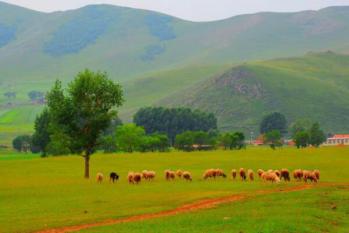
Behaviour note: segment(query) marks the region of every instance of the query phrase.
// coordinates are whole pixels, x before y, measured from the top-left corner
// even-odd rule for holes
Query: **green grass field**
[[[83,180],[83,158],[76,156],[41,158],[35,155],[15,154],[2,152],[0,156],[0,232],[33,232],[44,229],[83,224],[124,217],[173,209],[184,204],[191,203],[203,199],[221,197],[237,194],[253,195],[251,197],[237,202],[223,204],[213,209],[150,220],[88,229],[83,232],[288,232],[349,232],[349,187],[349,147],[298,150],[293,148],[285,148],[274,151],[268,148],[250,148],[240,151],[193,152],[189,153],[180,152],[135,154],[95,154],[91,160],[91,169],[92,179]],[[254,195],[259,190],[275,190],[303,185],[297,182],[274,184],[267,184],[257,180],[253,182],[245,182],[220,179],[215,181],[203,181],[201,177],[204,170],[208,168],[222,168],[228,173],[231,169],[240,167],[251,168],[275,169],[285,167],[291,170],[296,168],[313,169],[321,169],[321,182],[308,190],[286,193],[276,193],[265,195]],[[157,171],[157,178],[152,182],[143,182],[139,185],[128,185],[126,178],[128,171],[140,171],[144,169]],[[163,179],[164,169],[180,169],[191,171],[193,178],[193,183],[182,181],[168,182]],[[97,185],[94,177],[97,172],[102,172],[107,176],[111,170],[117,172],[122,176],[117,184],[111,184],[107,181]]]

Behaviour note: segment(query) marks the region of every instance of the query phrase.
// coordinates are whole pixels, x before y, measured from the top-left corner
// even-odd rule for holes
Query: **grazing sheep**
[[[313,171],[318,181],[320,178],[320,171],[319,170],[315,170]]]
[[[153,180],[155,177],[156,176],[156,172],[154,171],[148,171],[148,180]]]
[[[166,170],[165,172],[165,176],[166,180],[174,180],[176,175],[175,176],[175,172],[170,170]]]
[[[148,170],[143,170],[142,173],[142,177],[145,179],[149,178],[148,177]]]
[[[145,170],[143,171],[142,172],[142,177],[146,180],[151,180],[155,178],[156,173],[153,171],[149,171]]]
[[[280,175],[280,179],[284,179],[286,181],[290,181],[290,175],[288,169],[283,168],[282,170],[281,168]]]
[[[226,175],[222,169],[215,169],[215,174],[217,177],[221,177],[226,178]]]
[[[192,181],[192,177],[190,172],[186,171],[184,172],[183,172],[182,176],[185,180],[190,181]]]
[[[254,171],[251,169],[249,169],[247,173],[250,180],[251,181],[255,180],[254,179]]]
[[[279,170],[275,170],[274,172],[280,179],[281,173]]]
[[[240,168],[239,170],[239,174],[241,178],[243,181],[246,180],[246,173],[244,169],[245,168]]]
[[[303,171],[301,169],[297,169],[293,171],[293,175],[294,179],[299,180],[297,181],[301,181],[301,180],[303,177]]]
[[[141,182],[142,176],[142,174],[140,173],[134,173],[133,179],[135,184],[136,183],[137,184]]]
[[[276,182],[274,183],[278,183],[280,182],[280,178],[277,176],[275,172],[266,172],[262,174],[262,178],[266,181],[271,181],[272,183]]]
[[[303,173],[303,178],[306,183],[309,179],[312,183],[313,182],[317,183],[317,178],[315,173],[311,171],[304,170]]]
[[[203,177],[203,179],[213,178],[220,177],[226,178],[226,176],[225,172],[221,169],[208,169],[204,172]]]
[[[279,176],[275,173],[270,173],[268,178],[270,182],[271,180],[272,183],[276,182],[274,183],[279,183],[280,181],[280,180]]]
[[[298,179],[298,173],[300,169],[297,169],[293,171],[293,177],[294,179]]]
[[[119,177],[119,175],[115,172],[111,172],[110,174],[110,178],[109,183],[111,180],[114,184],[115,181],[118,181]]]
[[[257,169],[259,170],[257,172],[259,177],[261,178],[262,175],[265,171],[261,169]]]
[[[103,173],[99,173],[101,172],[97,173],[96,178],[96,179],[98,183],[102,183],[104,177]]]
[[[268,180],[266,179],[268,172],[263,172],[260,177],[260,178],[264,181]]]
[[[204,172],[203,177],[203,179],[207,179],[213,177],[213,173],[215,173],[214,169],[208,169]]]
[[[237,176],[237,172],[236,169],[232,169],[231,174],[233,179],[235,180],[236,176]]]
[[[134,184],[134,172],[129,172],[128,175],[128,181],[130,184]]]
[[[176,174],[178,178],[182,178],[182,176],[184,172],[182,170],[178,170],[177,169]]]

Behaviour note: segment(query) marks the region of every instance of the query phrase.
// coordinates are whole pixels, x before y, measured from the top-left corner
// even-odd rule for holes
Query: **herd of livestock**
[[[265,171],[259,168],[257,172],[259,178],[264,181],[268,181],[274,183],[278,183],[282,180],[287,181],[291,181],[289,169],[284,168],[279,170],[271,170]],[[320,170],[307,170],[297,169],[293,171],[293,178],[298,181],[304,180],[304,182],[310,181],[316,183],[320,178]],[[145,170],[141,172],[129,172],[127,178],[128,182],[131,184],[139,184],[142,180],[149,181],[153,180],[156,176],[156,171],[151,171]],[[251,169],[246,170],[243,168],[238,169],[240,170],[232,169],[230,176],[233,180],[240,179],[244,181],[248,180],[253,181],[255,180],[255,172]],[[174,180],[177,178],[189,181],[193,180],[191,173],[187,171],[177,170],[178,171],[166,170],[164,174],[165,179],[169,181]],[[210,179],[223,178],[227,177],[226,173],[221,169],[207,169],[204,173],[202,178],[205,180]],[[115,183],[114,182],[119,180],[119,175],[115,172],[111,172],[109,177],[111,182]],[[98,183],[101,183],[103,181],[104,177],[103,173],[98,172],[96,178]]]

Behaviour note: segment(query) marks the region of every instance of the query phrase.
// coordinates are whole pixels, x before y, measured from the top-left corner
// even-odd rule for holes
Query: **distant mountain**
[[[324,53],[310,53],[303,57],[279,59],[259,62],[250,62],[236,66],[228,70],[223,74],[204,81],[160,101],[158,105],[181,106],[187,106],[213,112],[218,116],[220,129],[230,129],[241,130],[248,133],[252,131],[257,132],[259,123],[264,115],[274,111],[278,111],[286,115],[290,123],[297,119],[307,118],[319,122],[327,132],[349,132],[349,56],[336,54],[331,52]]]
[[[308,117],[321,122],[328,131],[344,132],[349,131],[348,120],[348,87],[348,56],[331,53],[313,53],[301,58],[281,59],[275,58],[302,56],[309,51],[322,52],[329,50],[342,53],[349,53],[349,7],[331,7],[316,11],[307,11],[295,13],[261,13],[238,16],[214,22],[192,22],[150,11],[106,5],[93,5],[70,11],[47,13],[38,12],[0,2],[0,144],[9,144],[15,135],[32,132],[35,115],[42,110],[42,106],[34,105],[28,100],[28,93],[33,90],[46,92],[52,85],[54,80],[58,78],[65,82],[72,80],[76,73],[86,68],[106,71],[111,78],[121,82],[125,90],[126,102],[119,112],[120,116],[127,121],[138,108],[151,105],[189,106],[215,112],[219,118],[220,129],[240,129],[246,131],[255,130],[263,114],[276,110],[285,113],[291,121],[299,117]],[[16,93],[16,98],[8,99],[6,92]],[[268,61],[257,60],[277,59]]]
[[[3,3],[0,3],[0,81],[8,82],[31,82],[36,81],[45,82],[58,78],[66,80],[70,80],[74,74],[85,68],[105,70],[114,78],[122,81],[131,79],[150,71],[180,67],[189,64],[212,64],[238,62],[254,59],[263,59],[304,54],[305,51],[317,51],[330,49],[336,51],[349,51],[349,7],[332,7],[317,11],[307,11],[296,13],[261,13],[234,17],[224,20],[213,22],[196,23],[182,20],[166,15],[149,11],[106,5],[93,5],[70,11],[47,13],[42,13]]]

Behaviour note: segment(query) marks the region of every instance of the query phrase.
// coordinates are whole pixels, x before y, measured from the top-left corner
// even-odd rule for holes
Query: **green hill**
[[[123,121],[130,121],[134,113],[141,107],[155,104],[160,99],[165,98],[170,95],[181,91],[201,81],[206,80],[215,75],[222,72],[230,66],[224,65],[191,65],[189,66],[176,69],[162,70],[154,72],[149,72],[144,74],[135,80],[123,82],[123,87],[126,101],[119,111],[119,115]],[[33,82],[22,85],[7,85],[6,88],[0,90],[0,145],[4,144],[9,145],[11,141],[16,135],[29,133],[33,131],[33,123],[37,113],[42,110],[43,106],[39,105],[33,105],[28,96],[27,93],[32,90],[46,91],[48,87],[44,86],[48,84],[37,82]],[[17,92],[16,99],[8,99],[3,95],[8,91]]]
[[[159,71],[154,73],[149,73],[140,78],[124,83],[123,87],[125,91],[125,97],[126,101],[120,111],[121,118],[125,120],[130,120],[135,112],[141,107],[156,104],[159,100],[184,90],[191,86],[192,86],[201,81],[206,80],[217,74],[222,72],[230,66],[227,65],[194,65],[176,69]]]
[[[33,90],[45,92],[51,87],[55,79],[59,78],[65,83],[73,79],[76,73],[87,67],[91,69],[107,71],[111,78],[122,83],[125,90],[126,102],[120,111],[123,120],[130,120],[133,113],[140,107],[162,103],[197,107],[216,112],[220,120],[220,127],[224,129],[237,128],[252,129],[263,113],[276,109],[287,113],[291,120],[299,116],[309,116],[319,120],[330,130],[348,130],[344,124],[347,102],[343,97],[347,92],[347,57],[333,54],[321,55],[309,55],[304,58],[281,59],[264,62],[250,62],[281,57],[299,56],[309,51],[322,51],[349,52],[349,7],[332,7],[317,11],[307,11],[295,13],[261,13],[238,16],[214,22],[191,22],[155,12],[107,5],[93,5],[74,10],[50,13],[38,12],[0,2],[0,144],[9,142],[9,135],[30,132],[35,115],[42,107],[30,103],[27,93]],[[259,84],[251,90],[247,89],[247,96],[232,95],[225,85],[226,80],[221,83],[212,83],[214,79],[207,81],[212,76],[219,77],[223,80],[233,77],[244,77],[243,82],[250,82]],[[8,91],[16,92],[16,98],[10,100],[3,95]],[[223,75],[218,76],[234,64],[246,63],[235,68]],[[297,82],[303,85],[304,92],[300,90]],[[238,92],[244,93],[244,84]],[[312,84],[315,88],[313,92],[309,88]],[[304,103],[305,109],[301,108],[300,103]]]
[[[136,9],[106,5],[93,5],[70,11],[47,13],[41,13],[10,5],[0,2],[0,81],[7,84],[17,83],[21,84],[34,81],[47,82],[57,78],[68,80],[77,72],[87,67],[107,71],[114,79],[122,81],[142,76],[144,72],[154,71],[160,69],[171,69],[186,66],[190,64],[216,64],[232,62],[238,62],[254,59],[266,59],[284,56],[302,55],[307,51],[316,51],[330,49],[336,51],[349,51],[349,7],[336,7],[328,8],[318,11],[308,11],[296,13],[261,13],[234,17],[224,20],[212,22],[191,22],[154,12]]]
[[[257,62],[251,62],[236,66],[230,69],[223,74],[202,82],[186,90],[169,97],[159,102],[160,105],[181,106],[187,106],[214,112],[219,117],[219,128],[224,129],[232,129],[257,132],[259,123],[264,114],[276,111],[284,113],[290,122],[300,118],[308,118],[320,122],[326,131],[339,133],[349,131],[349,56],[336,54],[331,52],[323,53],[310,53],[303,57],[279,59]]]

